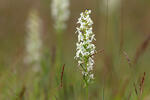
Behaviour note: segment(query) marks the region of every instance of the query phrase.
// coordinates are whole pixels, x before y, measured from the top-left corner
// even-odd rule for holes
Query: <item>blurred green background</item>
[[[96,34],[96,42],[95,42],[97,50],[105,49],[103,53],[99,53],[95,55],[95,64],[94,66],[95,82],[89,86],[89,91],[88,100],[138,100],[138,98],[142,98],[139,100],[150,100],[150,71],[150,43],[149,45],[150,37],[150,0],[121,0],[116,4],[112,5],[113,0],[109,0],[108,7],[105,5],[104,0],[70,0],[70,17],[67,23],[67,29],[63,32],[62,43],[62,59],[59,65],[55,64],[56,60],[57,42],[57,37],[56,32],[54,28],[54,21],[51,16],[51,0],[0,0],[0,100],[87,100],[84,87],[82,81],[82,76],[77,66],[77,62],[74,58],[76,51],[77,34],[75,34],[77,23],[76,25],[77,20],[80,16],[80,13],[86,9],[92,9],[92,19],[94,23],[93,28],[94,34]],[[26,29],[26,23],[29,13],[32,8],[36,8],[39,13],[42,23],[43,27],[42,31],[43,47],[43,56],[41,61],[41,65],[42,69],[39,73],[33,73],[30,67],[24,64],[23,60],[25,53],[25,40],[27,32]],[[60,88],[60,84],[61,70],[64,63],[65,67],[63,79],[63,86],[64,87]],[[141,80],[145,71],[146,74],[143,87],[143,91],[141,94],[139,90]],[[137,89],[138,93],[136,95],[135,89],[135,85]],[[128,62],[128,58],[130,61]]]

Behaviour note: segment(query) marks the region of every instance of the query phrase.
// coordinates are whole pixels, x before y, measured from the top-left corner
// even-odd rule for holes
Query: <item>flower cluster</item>
[[[69,0],[52,0],[52,1],[51,5],[52,3],[51,8],[52,12],[52,16],[55,21],[55,26],[56,30],[62,30],[66,28],[66,23],[65,23],[68,19],[70,14],[69,7]]]
[[[92,72],[93,68],[94,62],[93,58],[96,51],[95,48],[96,48],[94,44],[92,43],[94,39],[95,40],[94,36],[95,36],[92,31],[92,26],[93,22],[90,17],[91,11],[92,10],[85,10],[85,12],[83,12],[79,15],[81,16],[78,20],[77,24],[80,24],[80,27],[77,27],[78,38],[78,42],[76,43],[77,47],[77,50],[75,58],[76,60],[77,58],[79,66],[82,68],[83,79],[85,83],[86,87],[94,78],[94,76]]]
[[[42,46],[41,31],[41,21],[36,10],[32,10],[30,13],[27,23],[27,34],[28,32],[26,39],[26,52],[25,63],[29,64],[33,64],[34,65],[33,67],[35,71],[39,70],[40,68],[41,51]]]

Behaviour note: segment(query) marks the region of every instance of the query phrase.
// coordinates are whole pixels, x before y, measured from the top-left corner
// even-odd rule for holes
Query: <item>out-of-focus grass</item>
[[[38,7],[44,22],[44,29],[43,36],[44,40],[43,57],[41,61],[42,70],[38,73],[33,72],[30,67],[23,64],[24,48],[24,36],[26,33],[24,27],[28,12],[31,5],[35,2],[27,2],[24,4],[25,0],[21,2],[16,0],[16,5],[15,3],[11,4],[9,0],[3,0],[0,2],[5,2],[5,6],[0,6],[4,8],[2,8],[0,14],[2,17],[0,20],[1,24],[0,25],[0,89],[0,100],[85,100],[86,96],[85,89],[83,88],[82,77],[80,72],[77,67],[77,63],[74,59],[75,51],[75,44],[77,40],[77,37],[74,32],[75,32],[76,22],[80,12],[84,10],[82,9],[88,8],[92,9],[92,18],[94,21],[94,32],[96,36],[97,41],[96,42],[97,50],[104,48],[104,53],[95,55],[95,82],[89,86],[89,100],[103,100],[102,97],[105,100],[138,100],[139,95],[138,93],[138,97],[135,92],[135,88],[133,84],[135,83],[138,91],[139,91],[139,85],[144,72],[146,72],[143,88],[143,92],[141,96],[142,100],[150,100],[150,85],[149,87],[150,79],[150,74],[149,70],[150,62],[149,63],[150,55],[150,44],[148,44],[146,49],[142,55],[139,58],[136,64],[134,64],[134,58],[138,49],[148,36],[149,32],[150,19],[149,6],[150,1],[146,0],[140,1],[135,1],[127,0],[124,4],[124,15],[123,19],[124,23],[123,39],[124,39],[123,49],[127,54],[131,61],[131,66],[129,66],[127,60],[125,56],[120,50],[120,20],[121,22],[120,13],[120,8],[115,12],[109,16],[108,24],[108,28],[107,41],[105,39],[106,34],[105,33],[106,16],[104,15],[105,11],[101,11],[98,6],[97,1],[75,0],[71,0],[71,17],[68,23],[68,27],[64,34],[63,38],[62,49],[63,61],[56,64],[55,55],[57,49],[56,41],[56,37],[52,22],[50,15],[49,4],[48,6],[49,1],[42,1]],[[65,64],[63,79],[63,88],[60,87],[61,77],[61,73],[63,64]],[[16,11],[17,7],[22,9]],[[25,5],[26,4],[29,6],[25,7]],[[18,5],[24,5],[23,7]],[[79,4],[79,7],[75,6]]]

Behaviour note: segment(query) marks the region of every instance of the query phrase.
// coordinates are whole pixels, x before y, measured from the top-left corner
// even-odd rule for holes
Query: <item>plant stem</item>
[[[88,100],[88,86],[86,86],[86,100]]]
[[[56,53],[57,53],[56,56],[56,65],[60,66],[62,62],[62,48],[63,36],[63,32],[61,31],[57,31],[56,38],[57,36],[57,42],[56,46],[57,44]]]

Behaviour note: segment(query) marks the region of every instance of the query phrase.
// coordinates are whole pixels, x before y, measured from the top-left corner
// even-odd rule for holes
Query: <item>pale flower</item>
[[[52,16],[55,22],[55,25],[54,25],[57,31],[58,30],[64,30],[66,27],[66,22],[69,18],[70,13],[69,8],[69,0],[52,0],[51,4],[51,8]]]
[[[41,20],[38,15],[38,12],[36,10],[32,10],[29,15],[29,17],[27,21],[27,29],[26,44],[26,53],[25,58],[24,60],[26,64],[28,64],[33,65],[33,69],[36,71],[39,71],[40,67],[41,53],[42,44],[41,33]]]
[[[77,24],[80,24],[80,27],[77,27],[78,38],[78,42],[76,43],[77,49],[75,50],[77,50],[75,58],[76,60],[77,58],[79,66],[81,66],[82,70],[83,79],[85,83],[86,87],[94,78],[94,74],[92,73],[94,62],[93,58],[96,51],[95,48],[96,48],[94,44],[92,43],[95,38],[94,38],[95,36],[92,31],[92,26],[93,22],[90,17],[91,11],[92,10],[85,10],[85,12],[83,12],[80,14],[80,18],[78,20]]]

